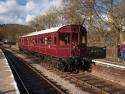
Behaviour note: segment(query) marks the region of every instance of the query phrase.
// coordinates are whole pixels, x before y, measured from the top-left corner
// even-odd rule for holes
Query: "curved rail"
[[[102,79],[101,78],[101,82],[100,84],[99,82],[100,80],[100,79],[97,78],[97,80],[96,78],[97,82],[96,84],[96,81],[94,82],[93,83],[94,79],[93,81],[93,77],[87,76],[89,77],[85,77],[81,75],[80,75],[79,78],[77,74],[70,75],[66,73],[59,71],[61,70],[55,69],[52,65],[47,65],[47,62],[42,64],[47,66],[46,66],[43,67],[46,67],[47,68],[47,67],[48,66],[48,68],[50,70],[56,73],[56,74],[60,74],[59,75],[64,77],[62,78],[69,79],[71,81],[73,81],[76,85],[80,86],[81,89],[83,86],[83,89],[85,85],[87,87],[91,89],[89,90],[94,90],[98,93],[95,94],[99,93],[102,94],[110,94],[113,92],[106,89],[103,89],[96,85],[99,85],[97,84],[98,83],[99,83],[100,85],[103,86],[101,85],[107,86],[109,86],[105,88],[112,89],[113,85],[113,84],[109,82],[108,84],[106,81],[107,80]],[[41,73],[37,71],[36,69],[31,66],[29,67],[31,68],[35,71],[38,73],[36,74],[41,74]],[[114,87],[115,90],[113,91],[117,90],[121,90],[123,89],[116,88]],[[59,90],[59,91],[61,94],[65,94],[65,93]],[[125,90],[124,89],[122,93],[119,94],[125,94]],[[81,79],[84,78],[88,79],[87,80],[83,80]],[[80,78],[80,76],[82,77],[83,78]],[[88,81],[92,81],[93,82],[90,82]],[[28,64],[27,64],[28,66],[30,65]],[[58,86],[57,89],[58,91]],[[92,74],[91,76],[93,76]],[[92,80],[89,80],[90,79]],[[106,82],[106,85],[105,84]]]
[[[14,75],[18,75],[15,77],[18,77],[19,80],[18,83],[19,81],[22,86],[21,88],[23,88],[23,90],[24,90],[26,94],[30,94],[28,90],[22,80],[18,73],[14,67],[13,64],[10,63],[11,67],[11,69],[15,70],[13,72],[17,73]],[[9,60],[8,58],[9,62],[11,61]]]
[[[52,82],[43,75],[38,71],[34,68],[28,64],[24,63],[26,62],[24,61],[23,60],[18,58],[19,59],[20,60],[16,61],[18,59],[16,59],[15,60],[11,58],[17,58],[15,55],[13,57],[13,54],[11,52],[4,50],[5,54],[6,57],[11,64],[12,68],[13,71],[14,69],[14,71],[17,76],[19,80],[17,81],[21,81],[20,82],[22,86],[25,91],[26,94],[30,94],[29,91],[25,85],[25,84],[22,79],[24,78],[21,78],[19,73],[18,73],[16,69],[12,63],[13,61],[16,65],[16,63],[20,64],[18,63],[23,63],[23,65],[24,65],[29,68],[29,69],[33,71],[34,74],[38,75],[38,77],[42,80],[43,80],[49,84],[54,90],[55,91],[59,93],[60,94],[64,94],[67,92],[60,87],[56,85],[54,85],[56,84]],[[10,56],[12,57],[9,57]],[[19,62],[20,61],[22,62]]]
[[[90,91],[92,90],[93,92],[93,90],[97,92],[95,93],[104,94],[112,94],[113,91],[115,92],[113,94],[119,92],[121,92],[117,94],[125,94],[125,88],[121,88],[117,87],[114,85],[115,83],[114,84],[104,79],[99,79],[101,78],[96,77],[93,75],[84,73],[80,74],[72,74],[74,73],[69,74],[62,72],[61,71],[57,69],[53,69],[54,67],[50,65],[46,66],[48,65],[44,64],[42,65],[45,66],[45,67],[59,75],[60,73],[62,77],[73,82],[78,86],[81,88],[83,87],[84,88],[85,86],[90,89]],[[103,88],[100,87],[105,87]]]
[[[45,77],[39,72],[34,68],[31,66],[25,63],[23,63],[29,67],[37,74],[46,81],[54,88],[61,94],[65,94],[65,92],[63,91],[58,87]]]

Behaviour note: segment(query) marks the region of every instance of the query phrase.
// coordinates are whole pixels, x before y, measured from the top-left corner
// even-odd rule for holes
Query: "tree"
[[[114,31],[115,34],[116,32],[116,37],[118,37],[118,41],[121,41],[122,43],[122,35],[121,33],[125,27],[125,16],[124,18],[125,13],[124,8],[125,10],[125,1],[123,0],[63,0],[63,7],[62,7],[59,9],[58,9],[55,7],[51,7],[49,11],[44,15],[38,16],[30,22],[32,25],[36,27],[36,23],[38,27],[36,28],[40,29],[44,29],[57,26],[59,25],[68,24],[78,24],[82,25],[87,28],[88,31],[98,31],[96,32],[105,31]]]
[[[62,15],[61,15],[65,20],[65,24],[80,24],[80,26],[83,22],[83,19],[81,14],[80,14],[78,1],[76,0],[70,0],[66,1],[64,0],[63,6],[64,4],[64,6],[61,12]]]
[[[118,41],[121,42],[123,41],[122,32],[125,25],[125,16],[124,18],[125,13],[124,8],[125,10],[125,1],[123,0],[104,0],[100,1],[96,0],[99,2],[95,4],[97,5],[96,6],[95,10],[97,14],[102,20],[103,22],[104,20],[106,24],[109,25],[109,26],[114,33],[116,33],[117,37],[118,37]],[[103,19],[102,18],[100,15],[101,14],[99,13],[104,14],[106,15],[108,20],[106,21]]]
[[[59,14],[56,7],[52,7],[43,15],[37,16],[32,20],[28,23],[36,29],[39,30],[50,28],[53,27],[55,27],[61,24],[59,20],[60,18],[59,19]]]

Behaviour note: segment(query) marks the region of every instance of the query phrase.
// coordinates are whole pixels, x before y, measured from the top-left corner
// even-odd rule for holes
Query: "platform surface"
[[[1,49],[0,50],[0,94],[20,94],[18,90],[17,85],[14,78],[11,70],[5,57]]]
[[[125,71],[125,63],[118,63],[106,60],[100,59],[95,59],[91,61],[95,62],[96,64],[100,64],[113,67],[115,68],[124,69]]]

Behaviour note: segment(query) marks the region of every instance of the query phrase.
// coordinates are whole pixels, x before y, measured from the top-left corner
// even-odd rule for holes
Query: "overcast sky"
[[[0,24],[6,24],[13,23],[22,24],[26,24],[30,19],[31,21],[32,17],[38,15],[43,14],[48,10],[50,6],[55,6],[59,7],[61,5],[61,1],[63,0],[0,0]]]

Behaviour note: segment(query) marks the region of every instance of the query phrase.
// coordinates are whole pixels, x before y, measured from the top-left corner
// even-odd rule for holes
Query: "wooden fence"
[[[117,61],[118,60],[118,56],[117,41],[117,37],[116,36],[111,33],[113,32],[107,32],[109,33],[105,32],[107,33],[101,32],[88,32],[87,37],[88,40],[86,41],[88,42],[87,45],[89,47],[95,46],[96,47],[106,47],[106,58],[104,58],[108,60]],[[106,34],[109,36],[105,36]],[[107,37],[108,37],[110,38],[108,39]]]

